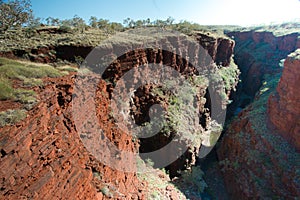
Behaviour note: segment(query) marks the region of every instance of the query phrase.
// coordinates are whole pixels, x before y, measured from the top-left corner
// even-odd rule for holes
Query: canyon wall
[[[2,57],[13,58],[20,58],[27,59],[33,62],[46,63],[53,63],[58,61],[59,60],[63,61],[65,60],[71,62],[75,62],[77,61],[82,62],[87,55],[91,52],[94,47],[92,46],[70,45],[65,45],[55,46],[49,45],[51,46],[41,46],[36,48],[30,49],[16,49],[9,51],[4,52],[0,52],[0,56]],[[79,59],[81,60],[76,60]]]
[[[74,86],[77,74],[72,74],[63,78],[44,79],[44,86],[34,88],[38,94],[39,102],[33,109],[29,111],[26,119],[14,125],[0,128],[0,146],[1,150],[0,165],[0,194],[7,199],[27,198],[38,199],[49,199],[53,198],[62,199],[105,199],[113,197],[115,199],[146,199],[147,183],[138,179],[136,173],[127,173],[113,169],[101,163],[86,149],[81,140],[90,136],[85,134],[79,135],[74,118],[85,120],[88,116],[85,111],[76,116],[72,115],[74,98],[84,94],[74,94]],[[160,137],[150,143],[136,140],[129,134],[120,129],[112,118],[109,105],[115,81],[119,80],[122,75],[130,69],[148,63],[155,63],[167,65],[172,67],[181,73],[192,75],[196,69],[190,65],[188,57],[192,58],[199,56],[195,49],[181,42],[180,38],[170,37],[168,41],[157,42],[158,45],[171,44],[178,46],[184,51],[180,54],[175,54],[159,49],[147,49],[141,48],[129,51],[110,64],[102,76],[109,81],[100,81],[95,92],[95,97],[97,108],[97,119],[106,137],[110,139],[118,148],[133,152],[155,148],[162,141],[171,139]],[[4,52],[1,56],[22,57],[32,56],[38,58],[32,60],[42,62],[52,62],[60,58],[72,61],[75,55],[84,56],[90,51],[90,47],[65,46],[63,47],[45,47],[33,50]],[[216,38],[203,34],[193,35],[199,43],[205,41],[205,47],[215,63],[224,68],[230,67],[231,60],[234,44],[232,40],[222,37]],[[169,169],[174,173],[194,163],[198,149],[192,147]],[[137,93],[134,99],[138,111],[146,111],[156,100],[149,92],[149,86],[140,89],[144,95],[140,98]],[[200,107],[203,120],[203,129],[209,129],[209,106],[202,103]],[[109,54],[113,51],[117,51],[124,46],[115,43],[101,53]],[[135,114],[136,121],[147,121],[147,115],[141,115]],[[87,103],[80,106],[88,111],[94,106]],[[207,97],[206,88],[201,88],[201,97]],[[137,71],[135,76],[144,76]],[[238,72],[233,79],[237,80]],[[235,87],[236,83],[231,86]]]
[[[299,42],[298,34],[293,34],[276,37],[271,33],[250,31],[249,32],[233,33],[228,33],[236,39],[235,58],[242,73],[242,92],[240,93],[239,106],[242,107],[243,102],[241,98],[246,95],[250,97],[254,96],[253,102],[248,105],[236,116],[232,120],[225,133],[218,151],[218,155],[224,176],[227,189],[233,199],[253,199],[278,198],[293,199],[299,197],[299,162],[300,156],[297,150],[298,146],[297,135],[299,135],[298,120],[299,122],[298,107],[298,95],[296,83],[299,79],[298,70],[299,63],[295,57],[295,53],[288,57],[286,56],[298,48]],[[283,69],[281,60],[287,57]]]
[[[126,194],[127,198],[139,199],[143,199],[143,192],[139,193],[139,198],[137,195],[139,190],[143,190],[143,185],[137,178],[136,174],[120,172],[112,169],[102,164],[86,150],[81,141],[78,133],[77,133],[72,114],[72,93],[74,81],[74,75],[61,78],[45,80],[45,85],[38,90],[40,102],[36,107],[29,111],[27,118],[14,126],[7,126],[0,129],[1,134],[0,138],[1,152],[0,164],[1,168],[0,174],[1,178],[1,196],[6,199],[17,199],[21,198],[36,199],[102,199],[112,195],[118,198],[122,198],[122,194]],[[130,137],[113,128],[113,124],[108,120],[107,105],[108,102],[105,83],[101,82],[99,85],[98,99],[100,97],[99,106],[103,112],[99,113],[101,117],[99,123],[105,123],[104,130],[109,138],[115,137],[115,143],[123,143],[123,148],[134,149],[137,144],[133,143]],[[108,191],[105,197],[101,190],[106,187]]]
[[[287,55],[296,49],[300,47],[300,43],[298,38],[299,34],[295,33],[279,36],[274,35],[272,32],[267,32],[246,31],[242,32],[229,32],[228,36],[235,40],[236,44],[234,49],[235,61],[239,67],[241,71],[241,78],[243,81],[243,93],[249,96],[249,98],[253,98],[256,92],[260,88],[262,83],[263,75],[267,73],[270,74],[274,74],[282,70],[278,66],[278,64],[281,59],[285,59]]]
[[[101,46],[92,53],[91,62],[87,58],[87,64],[93,67],[92,63],[96,57],[102,57],[104,51],[104,54],[117,52],[121,50],[127,52],[116,59],[103,73],[102,77],[111,83],[107,86],[111,97],[117,83],[124,93],[126,93],[133,88],[126,88],[126,84],[132,85],[131,81],[136,83],[140,83],[140,78],[147,80],[162,74],[148,74],[139,69],[139,66],[145,65],[145,71],[149,71],[152,69],[147,65],[153,63],[162,67],[169,66],[188,78],[202,73],[199,69],[205,71],[207,67],[211,69],[218,70],[216,66],[218,64],[219,68],[232,69],[233,65],[232,58],[232,54],[234,46],[234,42],[228,38],[221,37],[217,38],[201,33],[196,33],[193,37],[204,49],[199,48],[195,43],[190,43],[185,36],[181,35],[175,37],[172,35],[161,38],[159,36],[155,40],[145,41],[141,45],[137,39],[130,40],[130,37],[126,38],[132,43],[129,46],[124,44],[114,44],[102,47]],[[200,118],[201,123],[199,130],[193,129],[192,125],[180,127],[187,130],[178,143],[172,145],[172,151],[165,152],[156,157],[151,158],[154,162],[154,166],[161,160],[167,160],[172,158],[180,148],[184,149],[188,141],[181,141],[182,138],[189,137],[198,140],[193,145],[189,144],[187,149],[179,159],[166,167],[172,177],[178,175],[177,171],[188,168],[195,163],[201,144],[200,136],[207,130],[210,129],[211,116],[211,107],[207,90],[207,86],[204,85],[197,88],[197,99],[202,99],[202,102],[198,101]],[[136,123],[141,125],[150,121],[149,108],[155,104],[162,104],[164,110],[168,110],[170,103],[166,102],[167,95],[163,92],[165,97],[153,95],[156,88],[153,84],[148,84],[135,91],[132,97],[131,113]],[[152,137],[144,139],[140,139],[140,153],[151,152],[160,149],[170,143],[178,133],[176,129],[167,133],[163,131]],[[232,88],[233,90],[238,82],[238,70],[233,74],[231,74],[234,81],[228,90],[228,96]],[[123,80],[122,76],[133,69],[133,77],[128,80]],[[204,64],[209,60],[208,55],[214,62],[207,65]],[[179,118],[182,111],[180,108],[175,116]],[[95,65],[92,70],[99,72],[101,70]],[[219,88],[219,93],[225,93],[225,88]],[[184,119],[193,121],[190,116],[184,116]],[[156,48],[148,48],[148,46],[153,46]],[[171,156],[170,152],[176,152]],[[219,98],[219,102],[224,101]],[[122,108],[118,108],[121,113]],[[207,50],[207,53],[202,50]],[[121,79],[121,84],[118,83]],[[163,85],[168,83],[162,83]]]
[[[300,91],[298,87],[300,80],[300,49],[299,49],[288,56],[284,63],[284,69],[279,83],[276,89],[276,92],[270,96],[269,101],[268,108],[268,112],[269,118],[272,123],[278,130],[281,135],[292,144],[300,151]]]

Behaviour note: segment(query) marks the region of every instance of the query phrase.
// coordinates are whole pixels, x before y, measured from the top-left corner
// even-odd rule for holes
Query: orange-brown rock
[[[74,118],[86,118],[85,112],[75,117],[72,112],[74,97],[74,80],[75,74],[63,78],[45,79],[45,85],[36,89],[40,100],[36,107],[29,111],[27,118],[15,125],[0,128],[0,195],[6,199],[17,199],[22,198],[35,199],[105,199],[113,196],[114,199],[145,199],[146,184],[138,180],[136,173],[126,173],[112,169],[104,165],[88,152],[80,139],[86,135],[78,135],[78,128],[75,124]],[[171,42],[183,48],[182,57],[160,49],[138,49],[128,52],[119,58],[120,62],[111,63],[111,71],[107,70],[103,75],[112,80],[118,80],[125,72],[134,67],[147,63],[162,63],[173,67],[181,73],[194,73],[186,59],[189,54],[191,58],[199,55],[194,50],[184,46],[178,38],[170,38]],[[105,134],[118,148],[130,151],[137,151],[139,147],[138,143],[127,133],[119,129],[111,118],[109,107],[112,85],[106,85],[105,81],[101,81],[96,92],[97,116],[98,121]],[[214,61],[225,67],[229,65],[233,50],[234,42],[227,38],[210,38],[205,35],[207,48]],[[51,51],[55,47],[47,47],[28,51],[36,60],[42,62],[51,62],[59,57],[69,60],[74,59],[74,55],[84,55],[89,52],[90,47],[63,46],[59,51],[63,55],[57,55],[51,59],[40,59],[46,54],[52,55]],[[27,51],[6,53],[10,56],[20,56],[29,55]],[[105,54],[109,54],[113,50],[118,51],[122,46],[114,44]],[[95,105],[85,104],[87,111]],[[175,170],[182,167],[184,163],[180,163]],[[176,200],[176,195],[172,193],[172,198]],[[103,188],[107,188],[109,193],[103,191]],[[182,160],[187,161],[183,156]]]
[[[268,112],[269,118],[273,125],[278,129],[279,133],[291,143],[300,151],[300,92],[299,88],[300,78],[300,48],[296,51],[288,56],[284,63],[284,68],[283,73],[275,93],[269,97]]]
[[[234,46],[235,48],[235,43],[233,40],[221,38],[216,38],[206,34],[198,33],[197,33],[195,37],[198,42],[199,40],[200,45],[207,50],[209,54],[216,63],[216,64],[224,66],[228,66],[230,63],[230,58],[232,57]]]
[[[22,198],[31,199],[104,199],[108,197],[100,192],[103,187],[108,187],[111,196],[112,194],[117,199],[122,198],[119,194],[124,194],[127,199],[131,199],[132,195],[137,193],[142,186],[137,179],[136,174],[120,172],[103,165],[90,154],[83,145],[76,130],[71,112],[72,110],[72,96],[74,76],[68,76],[64,78],[50,79],[46,80],[46,86],[38,89],[40,102],[35,108],[28,113],[28,117],[21,122],[13,126],[7,126],[0,129],[1,134],[0,139],[1,155],[0,160],[0,194],[3,199],[18,199]],[[114,137],[116,143],[120,143],[127,148],[131,149],[136,147],[127,134],[123,134],[118,130],[112,128],[113,126],[108,119],[104,130],[109,138]],[[108,102],[105,83],[101,82],[99,87],[102,92],[97,96],[101,99],[98,106],[103,108],[99,115],[105,119],[107,119],[107,102]],[[104,123],[101,119],[99,123]],[[141,199],[143,195],[141,192]]]

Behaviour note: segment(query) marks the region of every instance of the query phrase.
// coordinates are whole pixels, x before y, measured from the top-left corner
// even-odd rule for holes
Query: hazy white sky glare
[[[165,19],[170,16],[176,19],[176,21],[185,20],[207,25],[243,25],[266,24],[274,22],[279,22],[295,20],[300,21],[300,0],[253,0],[249,1],[245,0],[83,0],[32,0],[33,11],[37,17],[46,18],[50,16],[57,17],[62,19],[71,18],[76,14],[85,19],[88,23],[89,16],[95,16],[99,18],[109,19],[111,21],[123,22],[123,19],[129,17],[133,19],[145,19],[149,18],[153,20],[158,19]]]
[[[225,2],[228,9],[233,8],[233,12],[227,16],[220,20],[224,23],[231,21],[235,24],[247,24],[245,25],[254,24],[277,22],[287,21],[297,19],[297,17],[299,21],[300,15],[300,0],[253,0],[249,1],[239,0],[229,0]],[[222,14],[226,15],[223,9],[221,9]]]

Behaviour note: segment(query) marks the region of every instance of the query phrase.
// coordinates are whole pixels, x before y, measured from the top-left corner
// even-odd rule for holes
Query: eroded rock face
[[[112,196],[116,199],[145,199],[146,184],[138,180],[136,173],[126,173],[112,169],[99,162],[84,146],[80,138],[88,137],[88,133],[80,136],[73,117],[85,119],[86,113],[82,112],[78,117],[72,114],[72,103],[78,94],[73,95],[75,74],[63,78],[47,79],[45,86],[36,89],[39,95],[39,104],[29,112],[27,118],[14,126],[7,126],[0,129],[1,156],[0,161],[0,194],[7,199],[27,198],[90,199],[104,199]],[[130,69],[148,63],[158,63],[171,66],[181,73],[191,75],[195,72],[195,68],[191,67],[187,60],[198,55],[194,48],[185,46],[178,38],[171,38],[171,43],[175,43],[184,50],[180,56],[160,49],[138,49],[134,51],[130,51],[120,57],[117,61],[113,63],[103,76],[110,80],[110,85],[101,80],[96,91],[97,115],[98,121],[105,134],[118,148],[134,152],[139,150],[138,141],[134,140],[131,135],[119,129],[111,118],[109,106],[113,87],[113,82],[119,80],[122,75]],[[215,38],[203,35],[197,36],[198,41],[205,41],[205,47],[215,63],[225,67],[229,66],[234,44],[232,40],[225,38]],[[190,151],[185,154],[169,169],[174,172],[194,163],[198,149],[191,147]],[[133,96],[138,110],[142,111],[154,102],[147,87],[141,89],[144,94],[143,97]],[[65,59],[71,59],[70,52],[74,51],[80,56],[88,53],[90,47],[65,47],[60,50]],[[208,103],[203,102],[199,107],[202,114],[202,128],[209,128],[209,114]],[[33,51],[38,59],[42,55],[49,54],[55,47],[46,47]],[[104,53],[109,54],[117,48],[123,48],[122,45],[114,45]],[[13,52],[8,53],[9,56],[22,56],[27,53],[22,51],[17,54]],[[84,104],[80,106],[88,111],[95,105]],[[207,97],[206,89],[202,88],[199,97]],[[53,59],[35,60],[42,62],[53,62],[56,58],[54,54]],[[145,120],[147,115],[136,115],[137,120]],[[109,193],[104,194],[103,188],[108,188]],[[137,76],[144,76],[137,71]],[[145,145],[143,149],[149,149]]]
[[[17,58],[24,58],[29,60],[33,62],[46,63],[50,63],[57,62],[60,58],[60,60],[64,60],[72,62],[82,62],[85,57],[91,52],[94,47],[92,46],[69,45],[61,45],[59,46],[42,46],[32,49],[20,50],[16,49],[12,51],[6,52],[0,52],[0,56],[3,57],[12,58],[16,59]]]
[[[0,129],[1,134],[0,138],[1,150],[0,167],[1,169],[0,174],[1,196],[7,199],[32,198],[37,199],[45,198],[50,199],[54,198],[61,199],[100,199],[107,198],[100,192],[103,187],[109,188],[109,195],[113,195],[117,198],[119,193],[124,193],[129,198],[133,197],[134,193],[137,200],[138,190],[142,188],[134,173],[126,173],[117,171],[103,165],[88,152],[81,142],[75,126],[72,114],[72,96],[74,80],[74,75],[63,78],[52,79],[46,80],[46,86],[37,91],[39,93],[40,103],[32,110],[28,114],[26,119],[14,126],[7,126]],[[102,108],[99,114],[101,120],[98,122],[103,125],[108,138],[114,138],[115,143],[122,143],[122,148],[135,149],[137,144],[134,144],[129,137],[118,130],[114,129],[112,122],[108,120],[108,111],[107,106],[108,98],[105,83],[101,82],[99,86],[98,98],[100,99],[98,106]],[[142,199],[142,191],[139,198]]]
[[[299,162],[296,162],[300,159],[299,148],[299,93],[297,84],[299,81],[299,49],[296,53],[290,54],[285,62],[282,76],[277,87],[281,73],[272,72],[270,76],[265,76],[264,83],[256,95],[252,103],[245,108],[232,122],[226,131],[220,147],[218,150],[218,155],[222,165],[227,188],[230,194],[233,199],[251,199],[280,198],[293,199],[299,196],[299,167]]]
[[[216,63],[218,65],[227,66],[230,64],[230,60],[232,56],[235,44],[233,40],[226,39],[222,38],[215,38],[211,36],[204,34],[199,33],[195,36],[197,40],[198,42],[199,40],[200,45],[207,50],[209,54]]]
[[[11,51],[4,52],[0,52],[0,56],[4,57],[13,58],[25,58],[30,60],[34,62],[49,63],[55,62],[59,59],[74,62],[77,56],[83,59],[90,53],[95,46],[87,45],[79,45],[75,44],[73,45],[57,45],[39,46],[33,49],[26,48],[26,46],[21,49],[15,49]],[[227,66],[230,64],[231,58],[235,44],[233,40],[223,37],[217,37],[219,38],[202,33],[195,33],[192,37],[199,42],[202,47],[207,50],[209,54],[217,65]],[[112,44],[112,49],[104,49],[108,51],[104,53],[110,53],[116,50],[115,48],[122,49],[123,47],[127,48],[126,46],[122,46],[122,44]],[[179,47],[183,46],[187,44],[181,44],[177,37],[169,38],[171,44],[174,43],[179,42]],[[190,53],[195,52],[192,46],[184,50]],[[64,39],[59,39],[57,42],[63,41]],[[169,57],[165,56],[163,57],[166,59]],[[98,44],[101,45],[101,42]],[[164,47],[168,48],[167,46]]]
[[[300,155],[287,142],[284,138],[277,135],[276,131],[267,129],[266,124],[268,120],[265,115],[261,115],[254,110],[258,108],[254,104],[239,114],[238,118],[233,121],[229,127],[218,151],[218,155],[222,169],[226,187],[229,194],[232,199],[254,199],[277,198],[293,199],[299,197],[299,172],[296,170],[300,167],[296,160],[300,160]]]
[[[162,67],[169,66],[187,77],[199,74],[196,67],[191,64],[195,60],[196,64],[203,65],[196,59],[203,55],[200,49],[186,42],[186,38],[181,36],[177,37],[172,36],[157,40],[156,43],[157,48],[149,49],[138,48],[134,50],[128,49],[128,46],[124,45],[113,44],[107,48],[100,46],[98,51],[100,55],[117,52],[121,49],[123,51],[130,50],[119,58],[106,69],[102,77],[112,83],[109,87],[110,97],[114,90],[113,85],[119,81],[123,77],[125,73],[132,69],[133,73],[132,81],[137,83],[141,77],[146,80],[152,79],[138,67],[152,63],[159,65]],[[231,61],[234,44],[232,40],[225,38],[216,38],[203,34],[198,34],[193,37],[206,49],[214,63],[224,67],[229,67]],[[133,102],[131,112],[135,119],[135,122],[140,125],[145,122],[149,122],[149,108],[154,104],[160,103],[163,99],[153,96],[155,86],[151,85],[147,85],[138,89],[132,98]],[[183,152],[183,156],[167,167],[171,176],[177,175],[177,171],[189,167],[195,163],[201,143],[189,146],[186,152]],[[176,130],[172,130],[170,134],[159,133],[150,139],[140,139],[140,151],[144,153],[160,149],[168,144],[174,137]],[[194,134],[198,131],[202,133],[210,127],[210,105],[206,86],[202,88],[198,88],[198,99],[207,99],[205,102],[198,102],[201,125],[201,130],[194,130]],[[166,159],[172,157],[168,152],[156,158],[157,160]],[[186,142],[180,142],[173,147],[175,153],[180,146],[187,146]],[[125,81],[122,80],[121,88],[126,91]],[[163,102],[163,108],[167,111],[168,107],[167,102]],[[177,54],[172,52],[173,48],[178,50]],[[238,74],[235,74],[236,82]],[[205,62],[205,60],[200,60],[200,62]],[[200,137],[195,134],[194,137]],[[215,66],[208,66],[213,68]]]
[[[269,101],[268,108],[268,112],[269,118],[273,125],[278,129],[280,134],[291,143],[300,151],[300,92],[299,88],[300,76],[300,48],[297,51],[289,55],[285,61],[283,73],[279,83],[276,90],[276,93],[270,96]]]
[[[236,43],[235,50],[235,61],[241,70],[241,74],[243,82],[243,92],[251,97],[254,97],[256,92],[260,88],[262,83],[263,75],[267,73],[270,74],[275,74],[281,70],[278,66],[278,64],[281,59],[285,59],[288,54],[294,51],[299,48],[299,44],[300,40],[298,38],[299,34],[293,33],[288,35],[278,36],[274,36],[274,34],[270,32],[264,32],[247,31],[243,32],[232,32],[227,34],[234,39]]]

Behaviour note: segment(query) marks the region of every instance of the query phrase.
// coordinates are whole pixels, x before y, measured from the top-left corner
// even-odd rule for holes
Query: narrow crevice
[[[5,157],[7,154],[5,150],[3,149],[0,150],[1,156],[1,158]]]

